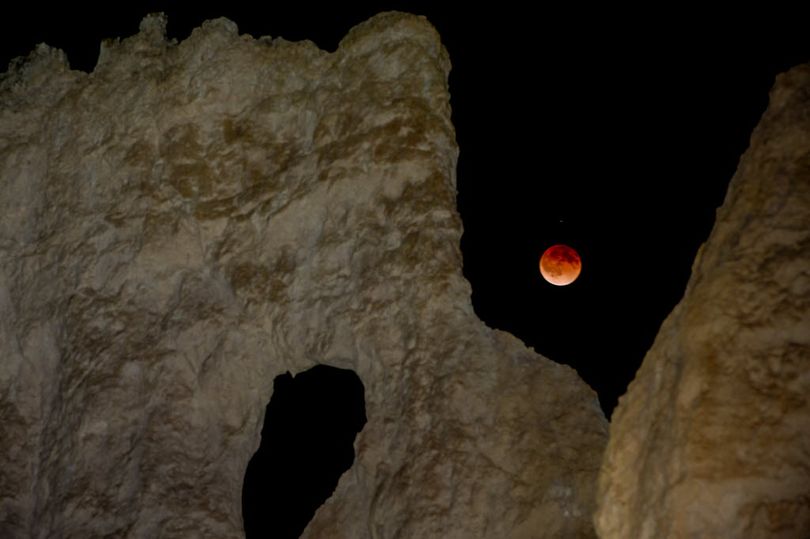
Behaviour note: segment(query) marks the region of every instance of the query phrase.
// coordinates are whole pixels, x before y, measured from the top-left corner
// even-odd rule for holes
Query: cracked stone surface
[[[455,206],[456,149],[446,80],[451,64],[435,30],[423,18],[388,12],[354,28],[332,54],[311,43],[242,35],[226,18],[206,22],[181,43],[166,40],[163,16],[147,16],[137,36],[105,42],[93,73],[71,71],[63,52],[42,45],[0,77],[0,537],[242,537],[241,490],[246,464],[259,443],[264,410],[277,374],[300,372],[320,363],[355,370],[364,383],[368,422],[356,441],[356,461],[304,533],[309,539],[593,537],[594,486],[608,429],[595,395],[571,369],[539,356],[509,334],[487,328],[473,313],[459,248],[462,225]]]
[[[609,442],[599,480],[597,529],[602,539],[651,538],[761,538],[802,539],[810,537],[810,281],[810,66],[803,64],[778,77],[770,96],[770,103],[731,182],[712,233],[698,254],[685,295],[664,323],[639,372],[612,417]]]

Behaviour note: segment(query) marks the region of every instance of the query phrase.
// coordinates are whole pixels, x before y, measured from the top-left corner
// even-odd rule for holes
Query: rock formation
[[[609,442],[599,480],[597,531],[602,539],[651,538],[776,538],[805,539],[810,536],[810,66],[801,66],[779,76],[770,97],[770,103],[733,178],[713,231],[697,257],[684,298],[665,321],[638,374],[612,417]]]
[[[241,490],[246,464],[259,443],[262,418],[276,375],[321,363],[356,371],[365,385],[368,422],[356,441],[357,459],[304,534],[311,539],[592,537],[593,486],[606,439],[606,424],[594,394],[571,369],[543,359],[509,335],[485,327],[472,313],[469,284],[462,278],[459,245],[462,226],[455,208],[456,147],[449,109],[448,58],[434,29],[423,18],[385,13],[353,29],[333,54],[308,43],[242,36],[228,19],[210,20],[180,44],[167,40],[162,16],[146,17],[137,36],[103,44],[96,69],[90,74],[70,70],[63,52],[42,45],[0,78],[0,520],[1,537],[242,537]],[[789,279],[798,266],[779,266],[774,278]],[[760,366],[760,378],[767,383],[771,367]]]

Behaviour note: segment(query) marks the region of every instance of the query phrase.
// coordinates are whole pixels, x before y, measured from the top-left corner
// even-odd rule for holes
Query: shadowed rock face
[[[613,416],[609,443],[600,476],[597,528],[602,538],[810,538],[810,265],[810,66],[800,66],[778,77],[768,106],[734,177],[712,233],[696,259],[685,296],[665,322],[641,368]]]
[[[354,370],[363,382],[368,420],[355,442],[356,461],[304,533],[308,538],[487,538],[592,537],[593,486],[606,438],[606,425],[594,394],[571,369],[543,359],[509,335],[485,327],[472,312],[469,285],[461,275],[461,223],[455,208],[455,146],[446,80],[450,64],[436,32],[424,19],[402,14],[383,14],[353,29],[332,55],[310,44],[239,36],[235,24],[223,19],[208,22],[180,44],[166,41],[162,16],[147,17],[137,36],[105,44],[93,74],[70,71],[62,53],[42,45],[0,79],[0,535],[4,537],[242,537],[241,489],[247,463],[258,446],[264,410],[277,374],[301,372],[319,363]]]

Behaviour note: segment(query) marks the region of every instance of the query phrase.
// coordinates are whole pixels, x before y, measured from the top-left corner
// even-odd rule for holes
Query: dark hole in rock
[[[293,377],[288,373],[275,377],[273,395],[266,409],[260,447],[249,462],[244,480],[242,499],[244,527],[247,539],[269,538],[278,539],[298,538],[314,515],[316,509],[330,497],[337,485],[339,477],[350,468],[354,460],[354,438],[366,422],[363,384],[354,371],[318,365]]]

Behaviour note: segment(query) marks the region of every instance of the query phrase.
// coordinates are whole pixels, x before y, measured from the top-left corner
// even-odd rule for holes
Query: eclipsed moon
[[[548,282],[557,286],[562,286],[569,285],[577,279],[581,271],[581,260],[579,255],[575,249],[563,244],[558,244],[550,247],[545,251],[541,257],[539,265],[541,275]]]

